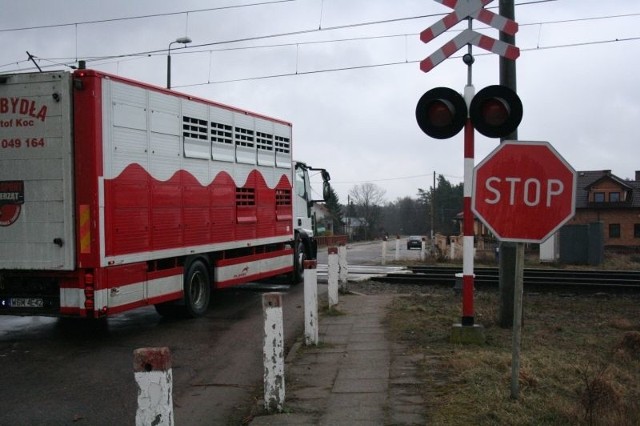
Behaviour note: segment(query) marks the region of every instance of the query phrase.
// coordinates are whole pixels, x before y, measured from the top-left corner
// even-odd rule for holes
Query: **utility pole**
[[[502,242],[499,247],[499,279],[500,299],[498,315],[498,321],[501,328],[510,328],[513,324],[514,300],[514,294],[516,270],[516,248],[519,243],[507,242]],[[500,56],[500,84],[509,88],[516,92],[516,61]],[[514,0],[500,0],[499,5],[499,14],[506,18],[515,20],[514,4]],[[501,31],[499,39],[504,42],[515,45],[515,36]],[[518,140],[517,128],[513,133],[501,140]]]
[[[435,247],[435,242],[434,238],[435,238],[434,226],[435,204],[435,199],[436,177],[436,173],[434,170],[433,175],[433,184],[431,192],[431,235],[430,235],[432,254]]]

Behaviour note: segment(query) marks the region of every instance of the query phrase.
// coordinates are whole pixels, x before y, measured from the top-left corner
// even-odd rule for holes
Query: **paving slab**
[[[251,425],[350,425],[403,425],[426,424],[426,412],[421,390],[423,385],[417,374],[416,363],[422,360],[407,354],[403,345],[389,341],[383,320],[394,295],[341,295],[337,309],[342,315],[320,315],[319,337],[321,343],[316,347],[301,347],[288,356],[285,368],[286,383],[285,414],[264,415],[253,418]]]

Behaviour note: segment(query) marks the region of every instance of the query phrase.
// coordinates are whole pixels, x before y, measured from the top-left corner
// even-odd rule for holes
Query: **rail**
[[[571,270],[543,269],[533,268],[525,268],[523,281],[525,288],[557,288],[601,291],[608,290],[625,290],[636,291],[640,290],[640,271]],[[379,281],[400,284],[439,285],[455,285],[456,273],[462,273],[461,267],[429,267],[415,266],[408,268],[413,272],[409,274],[389,274],[385,277],[377,277],[372,280]],[[497,288],[499,284],[499,273],[498,268],[486,267],[474,268],[474,285],[479,288]]]

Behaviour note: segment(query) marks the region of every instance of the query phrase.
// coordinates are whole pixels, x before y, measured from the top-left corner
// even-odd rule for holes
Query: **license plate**
[[[43,307],[43,298],[12,298],[10,301],[10,306],[13,308],[38,308]]]

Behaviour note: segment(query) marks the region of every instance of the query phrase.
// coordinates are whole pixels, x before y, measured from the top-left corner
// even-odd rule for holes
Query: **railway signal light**
[[[515,92],[508,87],[497,85],[493,85],[484,88],[475,95],[471,102],[469,110],[469,114],[474,127],[477,131],[487,137],[494,138],[506,137],[516,130],[521,121],[523,113],[523,108],[521,100]]]
[[[467,116],[467,107],[464,98],[457,92],[452,89],[444,87],[438,87],[430,90],[423,94],[418,103],[416,109],[416,118],[419,126],[423,132],[432,137],[438,139],[445,139],[450,138],[457,134],[464,126]]]
[[[468,115],[474,128],[480,133],[487,137],[494,138],[506,137],[516,130],[521,121],[523,113],[523,108],[521,100],[515,92],[507,87],[498,85],[492,85],[481,90],[473,97],[468,110],[466,102],[462,95],[452,89],[444,87],[438,87],[425,92],[418,102],[416,109],[416,119],[421,130],[429,136],[438,139],[445,139],[453,137],[464,127]]]

